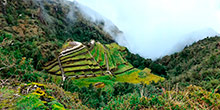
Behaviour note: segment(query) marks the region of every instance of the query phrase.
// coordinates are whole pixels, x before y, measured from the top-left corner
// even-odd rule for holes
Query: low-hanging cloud
[[[220,4],[219,0],[75,0],[78,2],[94,10],[110,20],[121,30],[123,31],[125,36],[128,43],[127,46],[132,52],[137,53],[146,58],[153,58],[153,59],[169,54],[178,50],[179,49],[174,49],[178,43],[185,38],[189,40],[188,35],[192,32],[199,32],[199,30],[212,29],[220,33]],[[215,32],[202,34],[201,38],[196,39],[201,39],[210,35],[215,34]]]

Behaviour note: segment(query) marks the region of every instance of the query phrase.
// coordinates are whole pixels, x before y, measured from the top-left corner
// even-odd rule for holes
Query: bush
[[[39,98],[37,95],[30,94],[26,96],[22,96],[18,102],[17,103],[17,109],[28,110],[46,110],[46,108],[47,108],[44,104]]]
[[[122,95],[129,93],[133,93],[135,89],[135,85],[134,84],[126,83],[116,83],[115,85],[114,83],[113,89],[114,87],[113,96]]]

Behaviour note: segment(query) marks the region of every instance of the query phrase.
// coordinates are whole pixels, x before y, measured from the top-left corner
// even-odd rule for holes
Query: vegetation
[[[197,42],[190,46],[188,46],[182,51],[162,58],[155,61],[149,59],[145,59],[138,55],[130,53],[125,47],[120,46],[111,38],[110,34],[105,32],[103,28],[104,23],[102,21],[94,23],[84,17],[74,3],[50,0],[45,1],[43,0],[27,0],[23,1],[7,0],[6,6],[0,0],[0,19],[1,23],[0,28],[0,109],[22,109],[29,110],[44,109],[48,110],[80,109],[87,110],[91,109],[108,110],[119,109],[123,110],[154,109],[174,109],[178,110],[187,109],[220,109],[220,68],[220,56],[220,37],[207,38]],[[61,62],[65,68],[64,70],[67,77],[63,83],[59,64],[56,59],[61,51],[68,47],[70,41],[79,41],[87,47],[60,58]],[[95,73],[96,77],[87,77],[75,78],[70,76],[77,75],[87,75]],[[71,20],[71,9],[74,9],[73,13],[77,17]],[[93,48],[89,43],[91,39],[96,40]],[[102,75],[102,73],[107,73],[109,70],[113,75]]]
[[[161,76],[166,77],[167,74],[166,73],[167,70],[166,66],[163,65],[157,62],[153,61],[150,59],[145,59],[142,57],[140,55],[131,53],[127,50],[127,54],[126,58],[128,62],[132,64],[135,68],[143,69],[147,67],[151,69],[153,73]]]
[[[191,84],[199,86],[210,91],[219,86],[219,60],[219,51],[219,46],[220,38],[216,36],[217,37],[212,37],[210,38],[208,37],[195,43],[190,46],[185,47],[183,51],[174,54],[170,56],[166,56],[161,59],[157,60],[157,62],[161,63],[167,67],[167,72],[169,79],[167,82],[171,82],[175,84],[179,83],[179,86],[184,87],[188,86]]]

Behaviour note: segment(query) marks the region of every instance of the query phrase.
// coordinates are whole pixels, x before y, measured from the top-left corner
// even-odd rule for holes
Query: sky
[[[178,51],[177,47],[179,48],[177,45],[183,41],[188,41],[185,39],[189,39],[190,33],[197,32],[208,29],[214,30],[220,33],[220,0],[74,0],[94,10],[114,23],[120,30],[124,32],[125,39],[127,40],[127,44],[124,46],[128,47],[131,52],[137,53],[146,58],[150,58],[155,59]],[[203,33],[199,39],[204,38],[211,33]],[[120,45],[121,41],[118,41]]]

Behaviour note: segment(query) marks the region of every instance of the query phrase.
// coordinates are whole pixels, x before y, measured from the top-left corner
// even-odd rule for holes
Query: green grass
[[[118,70],[114,71],[115,74],[123,72],[132,68],[134,67],[130,65],[120,64],[122,65],[118,65],[117,69],[118,67]]]
[[[111,88],[114,83],[121,82],[127,82],[136,84],[142,82],[148,84],[152,81],[156,82],[162,79],[161,77],[154,75],[150,73],[150,70],[146,69],[142,71],[143,70],[136,69],[131,69],[134,67],[124,59],[123,53],[120,52],[126,49],[120,46],[115,43],[106,45],[107,49],[101,44],[99,43],[95,43],[95,47],[90,51],[92,55],[92,57],[88,54],[81,55],[67,59],[62,61],[62,65],[65,66],[86,65],[84,66],[80,66],[74,67],[64,68],[64,71],[72,71],[81,70],[78,72],[65,72],[65,75],[69,76],[87,74],[95,74],[98,76],[96,77],[92,77],[76,79],[73,76],[73,80],[75,84],[81,87],[84,86],[89,86],[89,84],[94,84],[98,82],[102,82],[105,83],[106,87]],[[96,65],[96,64],[97,61],[101,67],[105,67],[106,66],[106,62],[105,53],[106,53],[108,59],[108,63],[110,68],[110,70],[114,70],[113,74],[121,73],[115,76],[107,75],[103,76],[100,74],[105,72],[106,71],[102,71],[100,67]],[[89,60],[85,60],[72,62],[68,62],[66,61],[75,60],[86,59],[90,59],[93,57],[96,61],[95,63],[95,61]],[[53,69],[50,70],[53,71],[58,70],[60,66],[56,65]],[[96,70],[99,69],[98,71],[92,72],[92,70]],[[62,73],[59,70],[58,74]],[[74,55],[76,53],[74,53],[70,55]],[[67,62],[68,63],[63,63],[63,62]],[[90,66],[93,65],[95,66]],[[86,70],[88,71],[83,71]]]
[[[83,55],[75,56],[75,57],[73,57],[63,60],[65,58],[69,57],[69,56],[74,56],[73,54],[75,54],[74,52],[73,54],[65,56],[60,59],[61,60],[61,62],[65,62],[70,60],[90,59],[92,57],[88,53]],[[54,64],[52,64],[46,67],[43,68],[48,69],[51,68]],[[55,59],[56,61],[55,63],[57,63],[56,65],[57,65],[57,66],[54,67],[54,68],[60,67],[58,66],[58,62],[57,59]],[[86,50],[86,49],[83,49],[83,50]],[[77,53],[77,52],[76,53]]]
[[[151,73],[150,72],[148,68],[146,68],[146,69],[142,71],[138,69],[133,69],[124,73],[120,74],[116,76],[116,81],[122,82],[126,82],[136,84],[141,83],[150,84],[152,81],[157,82],[160,80],[164,81],[163,80],[165,79],[161,77],[153,74]]]
[[[63,63],[62,66],[70,66],[83,65],[93,65],[94,63],[90,60],[81,60],[83,61],[78,61],[66,63]]]
[[[110,53],[108,51],[106,52],[107,54],[108,62],[110,70],[115,69],[116,69],[116,65],[114,60]]]
[[[90,78],[76,79],[74,79],[74,84],[78,85],[80,87],[87,86],[87,88],[90,84],[94,84],[93,85],[98,82],[102,82],[106,84],[107,88],[110,87],[108,88],[112,88],[112,87],[115,82],[115,78],[113,76],[105,75],[107,76],[102,76]]]
[[[98,61],[100,61],[100,66],[106,66],[105,54],[103,53],[102,53],[100,58],[102,58]]]
[[[80,75],[85,74],[90,72],[79,71],[81,72],[69,72],[65,73],[65,75],[70,76],[76,75]]]
[[[115,43],[111,43],[110,45],[112,46],[109,48],[115,48],[120,51],[124,51],[126,48]]]
[[[10,108],[11,109],[15,109],[15,105],[14,104],[17,100],[17,98],[13,95],[17,93],[13,90],[6,88],[2,87],[4,88],[0,88],[0,109],[5,109]]]
[[[26,96],[22,96],[18,102],[17,103],[17,109],[28,110],[45,110],[47,108],[44,104],[39,98],[39,96],[33,94],[29,94]]]
[[[88,88],[89,84],[94,84],[98,82],[102,82],[105,83],[106,87],[108,88],[112,88],[112,86],[114,83],[121,82],[126,82],[135,84],[140,83],[144,83],[149,84],[153,81],[156,82],[160,80],[164,80],[164,78],[158,76],[151,73],[150,74],[150,69],[148,69],[146,68],[145,70],[133,69],[129,71],[123,73],[115,76],[116,77],[109,75],[102,76],[90,78],[76,79],[74,79],[74,84],[78,85],[80,87],[87,86]],[[145,77],[141,77],[143,76],[144,73],[145,75]],[[143,74],[140,74],[141,73]]]
[[[98,63],[100,52],[99,47],[96,52],[97,52],[95,56],[93,56]]]
[[[58,85],[62,84],[62,77],[61,76],[53,75],[49,75],[52,77],[52,81],[56,84]]]
[[[120,64],[126,63],[120,54],[120,52],[116,49],[112,49],[111,52],[112,55],[115,60],[116,61],[118,61],[115,63],[119,65]]]
[[[69,68],[64,68],[64,71],[71,71],[80,70],[91,69],[91,66],[86,65],[86,66],[73,67]]]
[[[61,57],[60,60],[62,60],[68,57],[74,56],[84,52],[85,52],[89,51],[85,48],[84,48],[81,50],[68,55]]]
[[[59,65],[56,65],[56,66],[49,70],[49,72],[55,72],[59,70],[60,69]]]
[[[52,64],[46,67],[44,67],[44,69],[48,69],[52,67],[53,65],[57,65],[52,68],[58,68],[56,66],[60,67],[58,65],[58,64],[57,60],[55,63],[57,63],[57,64]]]
[[[64,71],[69,70],[75,70],[80,69],[81,71],[82,67],[84,69],[91,68],[91,69],[95,68],[92,66],[88,66],[93,64],[91,61],[87,60],[82,60],[84,61],[79,61],[75,63],[66,64],[62,64],[62,66],[74,66],[82,64],[88,64],[85,66],[73,67],[65,68]],[[49,70],[49,72],[55,72],[59,70],[60,69],[59,65],[56,65],[56,66]]]
[[[95,42],[94,47],[91,51],[90,51],[93,56],[96,56],[97,47]]]
[[[95,74],[100,74],[104,72],[101,70],[93,72]]]
[[[78,56],[70,58],[69,58],[65,60],[60,61],[63,62],[61,63],[71,60],[76,60],[87,59],[91,59],[91,56],[89,54],[86,54]]]
[[[105,50],[102,44],[100,44],[101,50],[100,49],[101,57],[99,58],[100,64],[100,66],[106,66],[106,61],[105,54]]]

